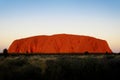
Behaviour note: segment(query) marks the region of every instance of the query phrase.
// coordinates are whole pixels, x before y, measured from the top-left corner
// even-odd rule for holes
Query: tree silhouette
[[[5,48],[3,51],[4,56],[7,57],[8,53],[8,50]]]
[[[86,55],[89,54],[88,50],[87,52],[86,50],[84,54]]]

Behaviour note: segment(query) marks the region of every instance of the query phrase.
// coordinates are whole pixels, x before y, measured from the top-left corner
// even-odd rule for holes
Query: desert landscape
[[[120,0],[0,0],[0,80],[112,80],[120,80]]]
[[[71,80],[90,79],[94,80],[109,79],[119,79],[119,75],[120,71],[119,66],[120,68],[120,55],[118,54],[112,53],[112,52],[107,43],[107,41],[87,36],[74,35],[68,34],[56,34],[58,35],[46,36],[38,36],[20,39],[13,41],[8,50],[4,49],[3,53],[0,54],[0,80],[16,80],[14,79],[21,80],[41,80],[39,79],[46,80]]]
[[[5,57],[2,55],[0,55],[0,80],[16,80],[14,79],[21,80],[58,80],[72,80],[89,79],[95,80],[108,79],[120,79],[119,75],[120,71],[120,55],[116,54],[108,54],[94,55],[90,54],[74,55],[62,55],[64,54],[58,55],[37,55],[33,54],[29,55],[25,55],[21,54],[13,55],[10,54],[9,56]]]

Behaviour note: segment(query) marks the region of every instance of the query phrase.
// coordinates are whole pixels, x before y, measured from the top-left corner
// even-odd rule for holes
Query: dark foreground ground
[[[120,55],[113,55],[115,54],[107,55],[108,54],[102,55],[96,55],[92,54],[90,55],[10,55],[6,57],[4,55],[0,55],[0,80],[87,80],[102,80],[106,79],[106,80],[110,79],[115,80],[119,80],[120,78]]]

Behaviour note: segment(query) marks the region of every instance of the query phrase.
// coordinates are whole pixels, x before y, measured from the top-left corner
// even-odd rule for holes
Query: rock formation
[[[11,44],[8,50],[9,54],[16,53],[21,53],[19,54],[26,53],[26,54],[33,53],[37,53],[41,54],[44,53],[49,54],[53,53],[58,54],[56,53],[60,54],[65,53],[67,54],[72,53],[76,53],[81,54],[86,52],[93,53],[104,53],[109,52],[107,53],[112,53],[112,52],[108,45],[106,41],[104,40],[99,39],[87,36],[74,35],[68,34],[55,34],[57,35],[48,36],[44,35],[31,37],[22,39],[16,40]]]

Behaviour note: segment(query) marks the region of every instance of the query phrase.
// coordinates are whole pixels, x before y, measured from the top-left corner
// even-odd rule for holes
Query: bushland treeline
[[[10,55],[5,58],[4,56],[0,56],[0,80],[78,80],[85,79],[94,80],[111,79],[115,80],[116,79],[120,79],[119,75],[120,71],[120,55],[37,55],[27,56],[25,55],[13,56]]]

